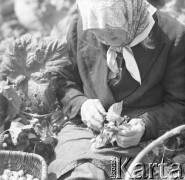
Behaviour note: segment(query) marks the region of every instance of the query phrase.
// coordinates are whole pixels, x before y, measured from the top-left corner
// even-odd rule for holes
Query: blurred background
[[[51,36],[54,38],[64,38],[67,31],[69,25],[73,17],[77,13],[76,9],[75,0],[0,0],[0,40],[10,37],[14,36],[15,37],[22,35],[26,33],[29,33],[37,37],[47,36]]]
[[[2,144],[4,149],[11,150],[21,150],[27,152],[33,152],[42,155],[49,164],[54,159],[54,148],[56,144],[56,135],[60,130],[67,120],[67,114],[60,108],[56,97],[57,81],[52,75],[62,69],[67,56],[66,48],[64,42],[68,28],[73,18],[77,13],[75,0],[0,0],[0,149]],[[168,12],[171,16],[180,22],[185,25],[185,0],[148,0],[149,2],[162,11]],[[17,117],[23,123],[20,127],[13,128],[20,133],[17,136],[18,145],[12,144],[11,138],[15,136],[9,136],[9,139],[4,141],[2,132],[8,129],[17,121]],[[31,136],[22,130],[25,125],[29,124],[31,120],[35,120],[33,114],[37,113],[39,122],[36,127],[38,136]],[[28,33],[32,35],[21,36]],[[38,141],[42,143],[39,146]],[[53,115],[48,116],[49,113]]]
[[[17,37],[26,33],[29,33],[36,37],[49,36],[53,38],[59,39],[64,39],[70,23],[73,17],[77,12],[75,2],[75,0],[0,0],[0,41],[5,39],[9,37]],[[147,0],[152,4],[159,9],[168,13],[182,23],[185,24],[185,0]]]

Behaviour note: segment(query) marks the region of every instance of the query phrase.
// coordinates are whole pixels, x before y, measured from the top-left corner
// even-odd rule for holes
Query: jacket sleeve
[[[65,114],[71,119],[75,117],[78,113],[81,107],[82,103],[86,101],[88,99],[83,93],[83,86],[79,73],[77,65],[77,59],[76,61],[77,53],[77,16],[72,23],[68,31],[67,39],[68,51],[68,57],[63,64],[63,65],[62,69],[58,72],[57,76],[58,82],[58,88],[57,95],[59,102],[63,109]]]
[[[166,131],[175,127],[176,126],[180,125],[185,123],[185,36],[183,35],[178,35],[177,39],[175,40],[172,48],[168,57],[167,65],[165,75],[163,81],[163,86],[164,94],[163,103],[156,107],[152,110],[143,114],[140,116],[143,120],[146,126],[146,130],[142,140],[148,140],[157,138],[160,135]]]

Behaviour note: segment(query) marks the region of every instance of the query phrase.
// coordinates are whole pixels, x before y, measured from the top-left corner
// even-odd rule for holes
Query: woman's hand
[[[89,99],[84,102],[81,107],[81,118],[84,123],[90,128],[94,129],[96,131],[101,131],[99,130],[103,127],[104,117],[106,114],[106,112],[99,99]]]
[[[137,145],[140,141],[145,131],[145,126],[142,120],[143,119],[138,118],[134,118],[128,123],[130,126],[129,128],[129,126],[125,128],[122,130],[120,130],[116,136],[117,138],[117,142],[118,146],[125,148],[129,148],[128,147]]]

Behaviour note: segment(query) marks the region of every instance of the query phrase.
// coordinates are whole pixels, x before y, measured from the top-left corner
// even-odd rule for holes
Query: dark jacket
[[[64,67],[60,72],[58,78],[59,87],[58,92],[58,97],[65,111],[72,118],[78,117],[77,115],[83,102],[89,98],[96,99],[100,99],[106,110],[114,103],[123,100],[123,109],[130,109],[131,113],[138,109],[144,109],[144,111],[140,111],[137,116],[142,118],[146,125],[146,131],[143,138],[145,140],[155,138],[159,135],[159,131],[165,131],[185,122],[185,33],[185,27],[180,24],[166,14],[161,12],[158,12],[154,15],[155,23],[151,33],[153,42],[155,45],[155,49],[146,49],[141,43],[131,48],[132,49],[140,71],[142,81],[141,85],[131,77],[126,69],[120,82],[114,88],[110,88],[107,82],[108,67],[106,60],[106,46],[99,42],[91,32],[82,30],[82,22],[80,17],[75,18],[71,25],[67,36],[67,40],[69,47],[69,54],[70,60],[66,60]]]

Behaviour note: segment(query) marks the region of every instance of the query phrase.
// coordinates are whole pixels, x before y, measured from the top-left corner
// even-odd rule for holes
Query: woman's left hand
[[[117,136],[117,142],[118,146],[125,148],[129,148],[128,147],[137,145],[140,141],[145,131],[145,126],[141,118],[133,118],[133,120],[132,118],[128,124],[132,125],[126,129],[121,130],[117,133],[116,138]]]

